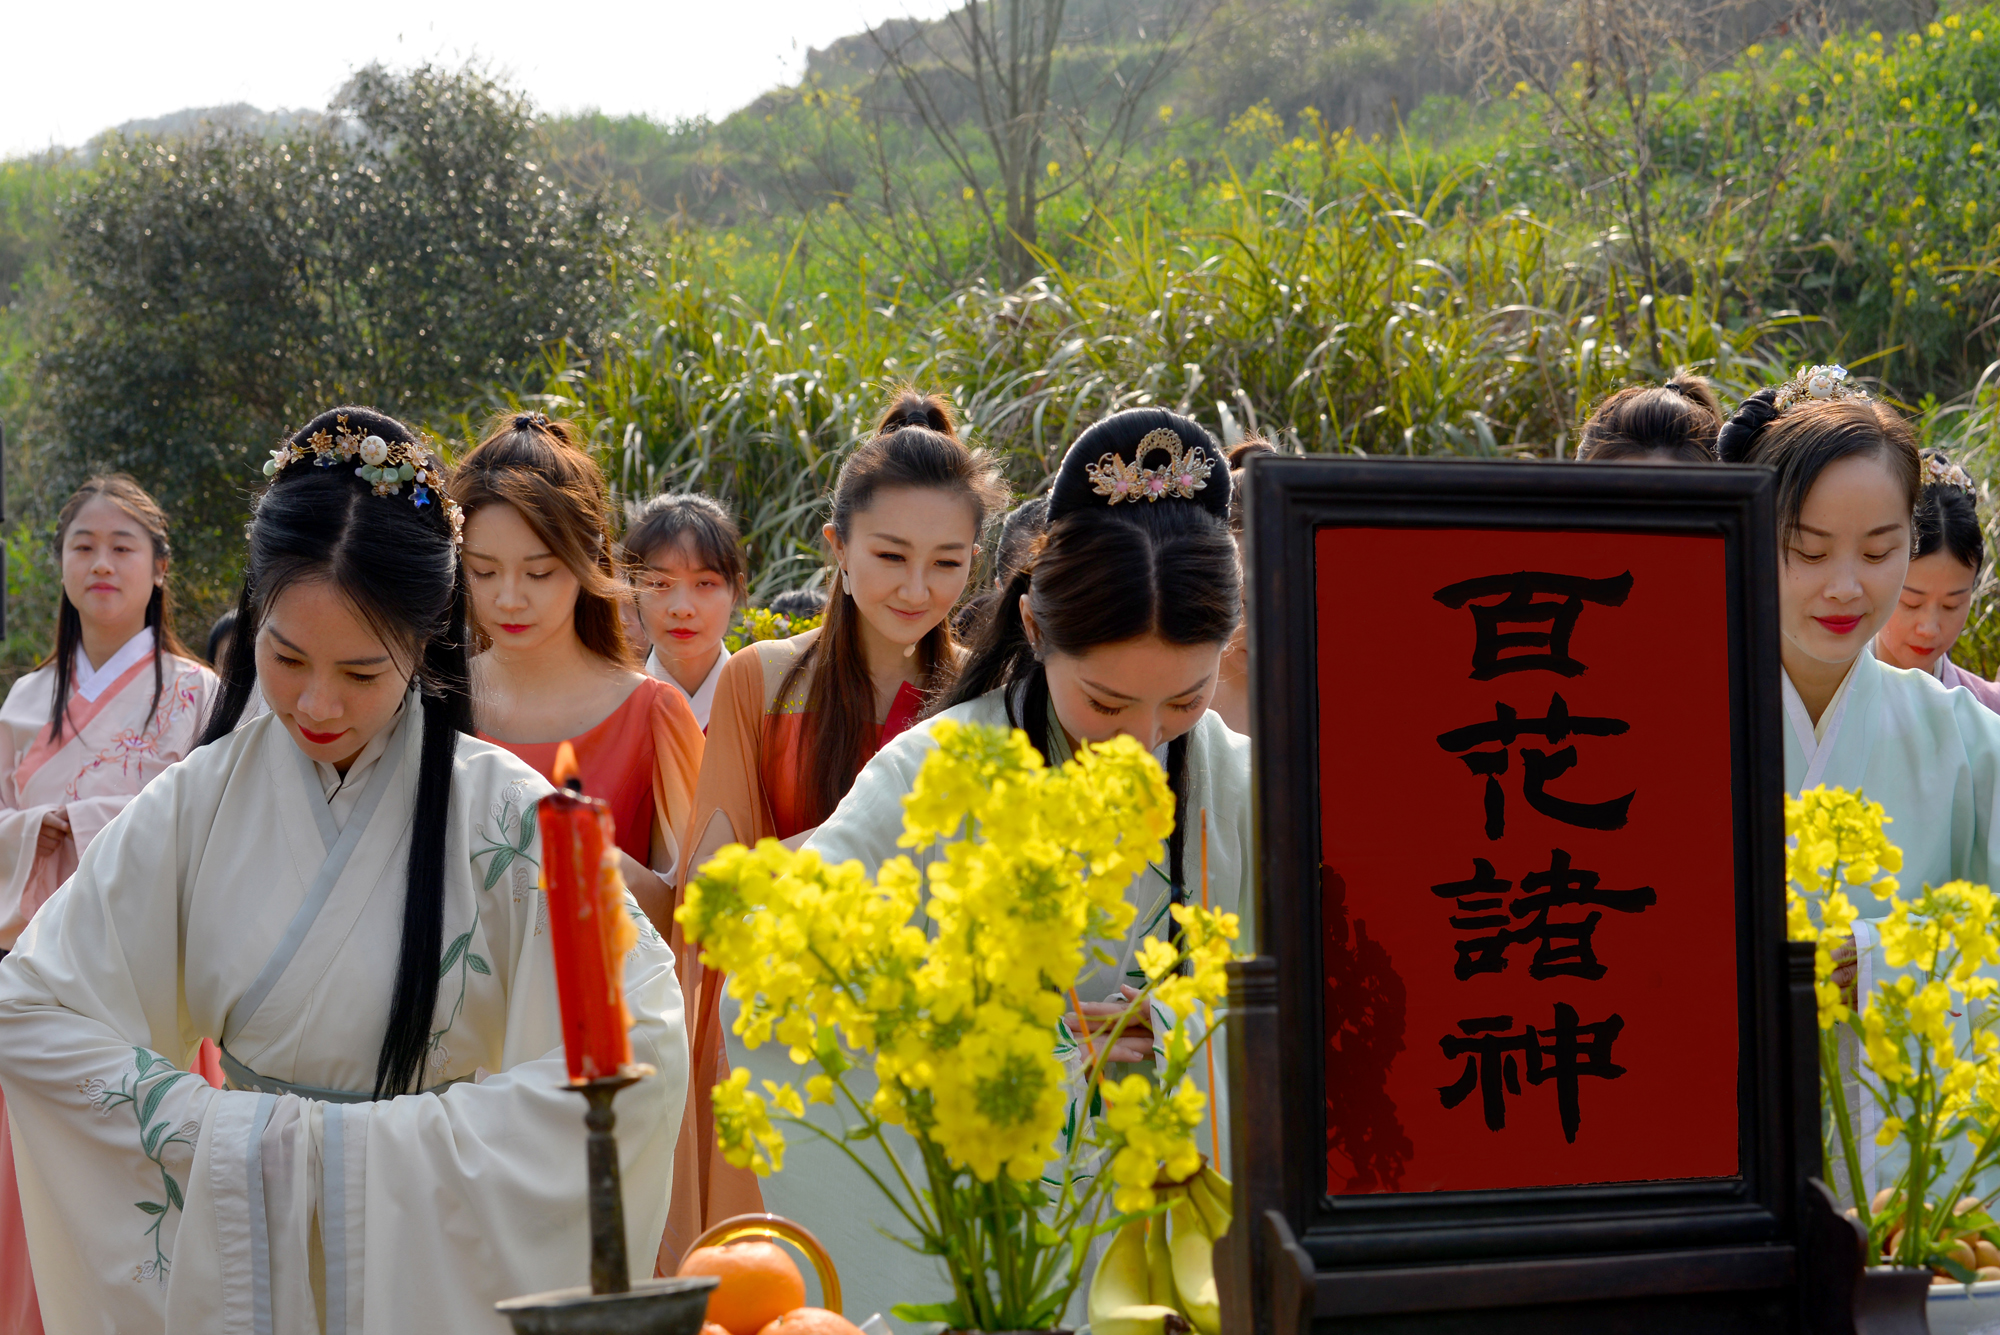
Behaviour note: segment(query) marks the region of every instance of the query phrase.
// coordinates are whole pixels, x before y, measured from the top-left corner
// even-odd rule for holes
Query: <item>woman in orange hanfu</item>
[[[595,462],[576,445],[571,427],[531,412],[501,418],[454,470],[449,488],[466,512],[464,558],[478,656],[471,663],[479,736],[505,748],[551,779],[561,744],[572,747],[585,792],[608,803],[615,818],[624,876],[638,904],[674,946],[685,998],[693,1000],[692,953],[681,951],[671,918],[672,890],[684,869],[677,834],[686,827],[703,751],[703,734],[680,691],[635,669],[619,610],[631,594],[614,561],[607,486]],[[728,1167],[712,1147],[711,1085],[728,1074],[721,1038],[690,1028],[691,1092],[675,1158],[673,1196],[660,1257],[671,1264],[712,1221],[760,1207],[754,1177]]]
[[[56,542],[61,579],[55,648],[41,665],[15,683],[0,710],[0,955],[13,948],[27,922],[77,867],[81,853],[142,787],[192,748],[215,690],[215,677],[188,654],[175,636],[167,578],[169,550],[166,518],[151,496],[125,475],[91,478],[67,501],[58,516]],[[40,1335],[43,1326],[30,1267],[5,1105],[0,1102],[0,1333]],[[219,1072],[211,1056],[193,1063],[219,1085]]]
[[[903,393],[882,416],[875,436],[856,449],[840,470],[824,532],[836,566],[823,626],[788,639],[752,643],[729,658],[717,685],[688,845],[697,868],[725,844],[775,837],[795,847],[835,808],[871,755],[917,720],[930,694],[950,680],[959,659],[948,616],[965,591],[985,519],[1005,506],[1006,491],[989,457],[960,443],[949,407],[941,398]]]

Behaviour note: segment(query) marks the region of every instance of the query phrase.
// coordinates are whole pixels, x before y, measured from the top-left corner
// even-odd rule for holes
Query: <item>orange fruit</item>
[[[860,1329],[839,1315],[827,1309],[802,1306],[784,1314],[761,1329],[758,1335],[861,1335]]]
[[[725,1327],[709,1322],[704,1324],[699,1335],[732,1335]]]
[[[720,1278],[720,1285],[710,1293],[706,1315],[707,1323],[724,1328],[728,1335],[757,1335],[775,1319],[805,1304],[805,1287],[800,1271],[787,1252],[771,1241],[760,1239],[748,1239],[697,1249],[686,1257],[678,1272],[681,1276],[710,1275]]]

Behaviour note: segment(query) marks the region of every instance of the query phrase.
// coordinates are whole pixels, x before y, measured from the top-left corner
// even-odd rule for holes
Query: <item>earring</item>
[[[851,585],[851,577],[846,567],[841,567],[841,580],[842,590],[851,596],[852,592]]]

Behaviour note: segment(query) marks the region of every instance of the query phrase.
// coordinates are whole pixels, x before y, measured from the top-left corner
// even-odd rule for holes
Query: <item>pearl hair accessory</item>
[[[1778,388],[1773,406],[1780,412],[1803,401],[1865,400],[1870,397],[1866,391],[1851,381],[1848,370],[1838,365],[1816,365],[1802,370]]]
[[[265,476],[273,479],[288,465],[311,456],[316,467],[328,467],[358,461],[353,472],[371,484],[375,496],[399,496],[404,482],[413,483],[412,504],[419,508],[429,505],[436,496],[449,523],[455,549],[461,546],[464,517],[461,508],[442,489],[442,463],[429,443],[389,441],[376,434],[364,435],[350,428],[345,415],[339,415],[332,433],[323,428],[301,445],[288,441],[273,451],[262,469]]]
[[[1925,454],[1923,460],[1922,484],[1926,486],[1941,485],[1956,487],[1972,493],[1977,490],[1972,478],[1963,468],[1951,460],[1941,452],[1934,451]]]

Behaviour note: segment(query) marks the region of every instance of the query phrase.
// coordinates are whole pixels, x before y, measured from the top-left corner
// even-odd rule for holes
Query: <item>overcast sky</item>
[[[0,74],[0,157],[82,142],[109,126],[191,107],[246,102],[263,109],[323,107],[351,70],[374,59],[393,66],[481,57],[526,90],[546,110],[600,109],[662,118],[725,114],[803,71],[806,50],[888,17],[945,13],[951,0],[577,0],[559,4],[487,0],[424,4],[371,0],[318,3],[200,0],[182,4],[23,0],[4,19],[6,67]]]

